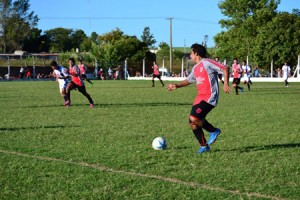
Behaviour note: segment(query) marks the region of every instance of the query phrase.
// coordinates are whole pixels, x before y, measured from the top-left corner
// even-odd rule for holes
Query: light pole
[[[169,17],[171,18],[167,18],[167,20],[170,20],[170,72],[172,72],[173,68],[173,64],[172,49],[172,21],[173,17]]]

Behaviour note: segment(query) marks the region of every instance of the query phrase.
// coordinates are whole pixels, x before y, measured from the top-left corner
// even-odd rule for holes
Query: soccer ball
[[[167,146],[166,140],[162,137],[157,137],[153,140],[152,145],[153,149],[158,150],[162,150],[166,148]]]

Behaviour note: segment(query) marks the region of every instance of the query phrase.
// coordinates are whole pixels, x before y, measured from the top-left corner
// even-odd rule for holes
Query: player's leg
[[[94,84],[90,81],[91,80],[87,78],[86,74],[82,74],[82,76],[84,79],[84,80],[88,82],[92,85]]]
[[[155,75],[153,73],[152,78],[152,87],[156,86],[155,85],[154,81]]]
[[[66,97],[67,101],[65,102],[65,106],[68,107],[70,106],[71,102],[70,93],[72,89],[76,88],[76,86],[72,81],[70,82],[69,83],[66,88]]]
[[[161,77],[162,76],[158,75],[158,79],[159,79],[162,85],[163,87],[164,85],[164,84],[162,80],[161,81]]]
[[[198,153],[202,153],[210,150],[210,148],[207,142],[202,128],[207,128],[208,125],[205,125],[206,121],[205,118],[206,116],[210,111],[214,107],[204,101],[203,101],[198,104],[193,106],[191,112],[189,119],[190,125],[196,138],[200,145],[200,150],[199,148]],[[214,130],[213,128],[210,130]]]
[[[94,107],[94,103],[92,98],[91,97],[86,91],[86,89],[84,85],[79,87],[78,86],[78,91],[82,93],[89,101],[90,105],[90,107]]]

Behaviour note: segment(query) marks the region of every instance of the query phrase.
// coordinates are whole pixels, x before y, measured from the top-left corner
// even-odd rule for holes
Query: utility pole
[[[173,63],[172,48],[172,21],[173,17],[169,17],[171,18],[167,18],[167,20],[170,20],[170,73],[174,72],[173,71]]]

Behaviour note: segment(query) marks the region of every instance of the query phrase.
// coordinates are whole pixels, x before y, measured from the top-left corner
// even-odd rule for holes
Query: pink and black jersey
[[[191,72],[187,79],[190,83],[196,83],[198,93],[194,101],[193,105],[199,104],[202,100],[203,100],[210,104],[214,106],[216,106],[218,102],[219,90],[218,80],[217,76],[220,70],[222,70],[226,68],[226,66],[211,59],[203,59],[193,67]]]
[[[155,65],[151,68],[153,68],[153,74],[156,75],[160,75],[159,70],[157,65]]]
[[[78,66],[80,70],[80,73],[83,74],[85,74],[87,67],[83,64],[79,65]]]
[[[72,75],[72,79],[71,77],[72,83],[73,81],[76,85],[80,86],[83,86],[84,84],[82,80],[81,81],[80,70],[77,66],[73,65],[75,66],[70,67],[69,70],[69,74]]]
[[[232,65],[233,73],[234,78],[241,78],[241,75],[242,69],[240,65],[241,64],[234,64]]]

